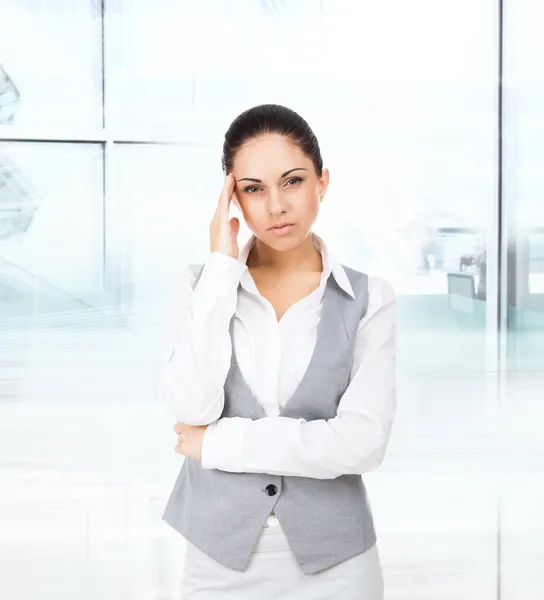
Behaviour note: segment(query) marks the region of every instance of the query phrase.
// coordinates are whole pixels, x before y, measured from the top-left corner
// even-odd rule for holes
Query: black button
[[[269,484],[265,489],[265,491],[268,496],[272,496],[276,495],[277,491],[278,491],[276,486],[272,484]]]

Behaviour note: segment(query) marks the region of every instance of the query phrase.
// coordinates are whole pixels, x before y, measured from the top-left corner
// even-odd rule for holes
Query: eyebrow
[[[302,170],[307,171],[307,169],[305,168],[295,168],[290,170],[289,170],[282,174],[280,178],[281,179],[293,172],[295,171]],[[262,180],[254,178],[242,178],[238,180],[238,182],[243,181],[249,181],[257,183],[262,183]]]

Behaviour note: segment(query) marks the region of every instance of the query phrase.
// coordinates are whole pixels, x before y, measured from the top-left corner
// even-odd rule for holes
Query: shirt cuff
[[[233,472],[243,472],[243,446],[245,430],[251,420],[239,417],[233,418],[221,418],[208,426],[204,435],[203,440],[201,456],[201,465],[203,469],[215,469]]]

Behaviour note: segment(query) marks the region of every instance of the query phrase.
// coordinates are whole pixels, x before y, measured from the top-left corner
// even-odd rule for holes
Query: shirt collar
[[[332,274],[337,284],[349,295],[353,298],[355,298],[354,292],[348,277],[342,265],[334,259],[322,238],[311,232],[314,247],[321,253],[323,265],[323,272],[321,280],[322,284]],[[246,265],[249,254],[255,243],[256,238],[253,234],[241,251],[238,259]]]

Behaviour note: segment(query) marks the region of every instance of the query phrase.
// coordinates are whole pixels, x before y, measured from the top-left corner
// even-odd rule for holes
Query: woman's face
[[[304,154],[300,148],[285,137],[277,134],[271,134],[252,139],[241,148],[234,157],[232,171],[236,180],[235,193],[239,207],[250,230],[269,247],[279,250],[286,250],[294,248],[301,244],[309,233],[318,215],[319,207],[327,189],[329,177],[328,170],[324,169],[321,178],[317,175],[312,160]],[[272,229],[276,224],[287,223],[293,224],[283,230]]]

